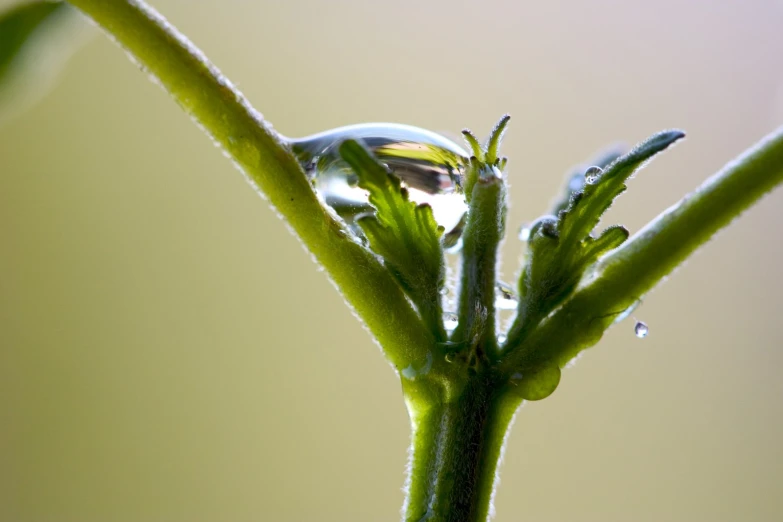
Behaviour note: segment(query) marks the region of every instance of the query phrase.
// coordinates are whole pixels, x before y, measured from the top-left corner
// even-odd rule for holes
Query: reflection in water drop
[[[649,329],[647,325],[643,322],[637,321],[634,328],[635,335],[639,338],[643,338],[647,337],[649,333]]]
[[[509,285],[499,281],[496,285],[495,307],[499,310],[515,310],[518,305],[518,298],[513,288]]]
[[[454,330],[458,325],[458,315],[453,312],[444,312],[443,317],[444,328],[450,332]]]
[[[355,139],[363,142],[388,169],[403,182],[412,201],[429,204],[432,208],[435,219],[448,233],[457,227],[467,207],[460,185],[468,155],[459,145],[435,133],[411,126],[386,123],[371,123],[343,127],[296,139],[284,138],[289,144],[323,199],[345,219],[349,221],[359,213],[371,210],[368,203],[366,192],[356,187],[357,177],[339,155],[339,146],[345,139]]]
[[[591,166],[585,171],[584,175],[585,183],[590,184],[595,183],[603,172],[601,168],[597,166]]]

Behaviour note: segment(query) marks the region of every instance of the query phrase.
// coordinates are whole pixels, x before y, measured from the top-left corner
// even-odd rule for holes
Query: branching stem
[[[177,102],[230,156],[256,189],[265,196],[290,225],[306,247],[326,269],[350,304],[366,323],[392,363],[398,370],[410,364],[425,364],[426,349],[432,342],[432,335],[423,325],[391,275],[372,253],[354,241],[341,224],[334,220],[318,199],[295,158],[243,96],[197,48],[152,8],[140,0],[71,0],[72,4],[89,16],[137,61],[144,70],[156,79]]]

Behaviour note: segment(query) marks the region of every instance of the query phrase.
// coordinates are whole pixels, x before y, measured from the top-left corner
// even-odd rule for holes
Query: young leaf
[[[417,307],[425,323],[442,338],[445,334],[442,325],[442,312],[440,302],[440,290],[444,283],[445,271],[440,239],[444,228],[437,225],[430,206],[425,204],[419,205],[409,201],[407,191],[401,184],[399,179],[388,172],[386,168],[377,161],[364,146],[353,140],[346,140],[340,147],[340,154],[351,167],[359,178],[358,186],[369,192],[369,201],[376,211],[361,217],[357,220],[369,242],[370,248],[384,259],[386,265],[394,275],[405,292]]]
[[[535,322],[546,315],[574,289],[586,268],[605,253],[618,247],[628,238],[629,232],[622,226],[609,227],[596,238],[591,235],[592,230],[597,226],[602,215],[610,206],[615,198],[626,189],[625,182],[650,158],[684,136],[681,131],[673,130],[659,133],[646,140],[626,154],[615,159],[603,171],[597,169],[590,173],[581,190],[573,192],[567,207],[556,216],[546,216],[538,220],[531,229],[527,262],[520,281],[520,308],[517,323],[513,329],[517,335],[525,322]]]
[[[671,130],[656,134],[613,162],[601,173],[597,174],[594,180],[585,184],[580,197],[573,197],[568,208],[560,214],[558,230],[564,241],[574,245],[586,237],[598,223],[602,215],[610,206],[614,199],[626,189],[625,182],[651,157],[667,148],[676,141],[684,137],[684,132],[677,130]]]
[[[622,156],[625,149],[617,145],[606,150],[592,159],[589,163],[580,165],[574,168],[567,176],[565,186],[561,195],[554,203],[550,214],[557,216],[562,211],[566,209],[570,203],[571,198],[575,193],[580,191],[584,188],[585,180],[585,170],[591,166],[596,166],[603,170],[613,162]]]
[[[52,81],[62,63],[67,59],[78,42],[79,38],[73,38],[72,29],[81,22],[72,7],[63,2],[36,1],[18,5],[0,14],[0,122],[39,98]]]

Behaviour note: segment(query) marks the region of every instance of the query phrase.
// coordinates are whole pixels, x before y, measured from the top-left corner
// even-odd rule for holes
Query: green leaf
[[[566,178],[565,186],[561,195],[554,203],[552,209],[551,214],[556,216],[568,207],[573,194],[580,191],[584,188],[585,176],[584,177],[585,170],[591,166],[596,166],[605,170],[607,166],[622,156],[624,152],[624,148],[617,145],[607,149],[592,159],[589,163],[580,165],[572,169]]]
[[[408,199],[407,191],[398,178],[389,173],[385,167],[378,162],[364,146],[353,140],[346,140],[340,147],[340,154],[358,176],[358,186],[369,192],[369,201],[376,211],[356,219],[369,242],[370,248],[384,259],[385,264],[397,279],[400,285],[416,306],[425,323],[443,339],[445,335],[442,324],[442,309],[440,303],[440,290],[444,284],[445,272],[442,248],[440,239],[444,229],[436,223],[430,205],[418,205]]]
[[[487,163],[494,166],[498,166],[498,152],[504,134],[510,119],[510,115],[506,114],[496,124],[487,140],[486,153],[484,160]]]
[[[685,136],[680,130],[660,132],[638,145],[628,153],[615,159],[602,172],[598,172],[579,190],[573,192],[567,207],[556,216],[543,216],[532,226],[529,242],[528,259],[520,281],[521,296],[518,323],[538,321],[560,304],[576,287],[586,268],[607,252],[620,246],[630,236],[626,228],[619,226],[609,227],[596,238],[591,233],[616,197],[626,190],[625,182],[650,158]],[[516,324],[516,333],[525,326]]]
[[[81,41],[74,33],[74,29],[83,26],[74,9],[64,2],[37,1],[24,3],[14,7],[0,14],[0,121],[6,119],[35,102],[48,88],[62,65]]]
[[[598,223],[602,215],[611,205],[614,199],[626,189],[625,182],[651,157],[667,148],[672,144],[685,136],[683,132],[678,130],[672,130],[659,133],[638,145],[626,155],[622,156],[609,165],[592,183],[586,183],[580,195],[573,196],[569,207],[559,215],[558,231],[565,242],[575,245],[589,234]]]
[[[472,151],[472,155],[466,169],[463,184],[467,202],[470,203],[476,181],[483,176],[491,176],[504,171],[508,159],[497,155],[506,129],[510,120],[510,115],[504,114],[496,124],[486,141],[486,145],[482,147],[478,139],[469,129],[464,129],[462,133],[465,140]]]

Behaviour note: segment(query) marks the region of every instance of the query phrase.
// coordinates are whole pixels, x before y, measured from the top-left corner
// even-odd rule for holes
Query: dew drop
[[[452,353],[447,353],[445,356],[445,360],[447,363],[451,363],[454,361],[455,357],[455,353],[451,352]]]
[[[443,315],[444,328],[450,332],[454,330],[458,325],[458,315],[453,312],[445,312]]]
[[[518,236],[521,241],[526,242],[530,239],[531,233],[531,228],[530,224],[527,223],[522,225],[521,226],[519,230]]]
[[[449,293],[449,288],[445,286],[444,286],[439,289],[439,294],[442,296],[447,296]]]
[[[506,342],[507,338],[508,337],[504,334],[500,334],[499,336],[498,334],[497,340],[498,344],[503,344]]]
[[[469,155],[462,147],[440,135],[424,129],[405,125],[386,123],[370,123],[342,127],[301,138],[283,138],[292,148],[300,163],[312,179],[315,189],[340,216],[349,221],[359,212],[370,210],[366,192],[352,185],[356,178],[350,167],[339,155],[339,146],[345,139],[356,139],[362,141],[389,170],[402,181],[412,201],[429,204],[432,208],[435,219],[448,233],[456,228],[468,208],[460,188],[460,179],[465,169]]]
[[[585,170],[584,177],[585,183],[590,184],[595,183],[603,172],[601,168],[597,166],[591,166]]]
[[[513,288],[509,285],[499,281],[496,285],[495,298],[495,307],[500,310],[515,310],[518,305],[518,298]]]
[[[647,337],[649,333],[649,327],[643,322],[637,321],[634,327],[634,332],[636,336],[641,339]]]

